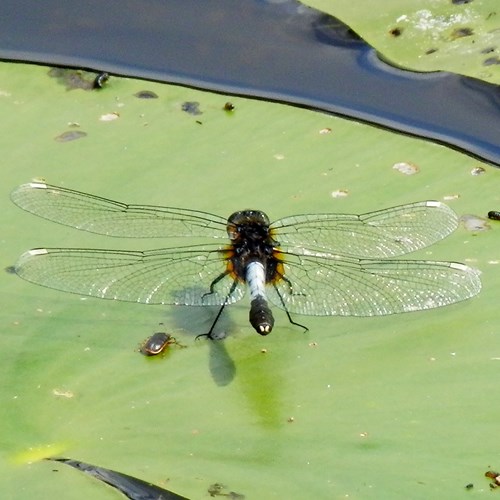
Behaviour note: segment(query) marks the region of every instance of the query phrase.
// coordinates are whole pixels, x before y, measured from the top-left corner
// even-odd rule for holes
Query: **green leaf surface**
[[[434,71],[447,71],[473,77],[495,84],[500,84],[500,19],[497,0],[478,0],[454,4],[451,0],[386,0],[375,5],[371,0],[302,0],[302,3],[328,13],[342,20],[370,44],[392,64],[415,71],[425,72]]]
[[[489,221],[490,230],[473,233],[461,228],[442,242],[410,257],[465,262],[482,270],[483,290],[477,298],[445,308],[382,318],[294,317],[309,327],[307,334],[289,324],[284,313],[275,309],[276,327],[268,337],[259,337],[248,324],[248,300],[229,307],[218,327],[230,336],[223,342],[194,341],[195,336],[208,330],[216,310],[152,306],[91,299],[34,286],[7,272],[1,273],[1,382],[2,474],[0,480],[2,498],[120,499],[119,493],[68,468],[37,459],[54,453],[139,477],[192,499],[208,498],[207,488],[216,481],[249,498],[457,498],[489,492],[485,469],[500,466],[497,439],[499,404],[496,397],[500,354],[498,339],[499,223]],[[27,214],[9,202],[11,189],[33,178],[125,202],[185,207],[227,215],[238,209],[255,208],[266,211],[272,220],[292,214],[323,212],[360,213],[424,199],[446,199],[458,213],[482,216],[500,206],[499,171],[445,147],[305,109],[233,97],[234,112],[223,111],[226,96],[132,79],[114,78],[100,91],[69,90],[48,75],[48,67],[4,63],[0,67],[1,144],[3,171],[1,194],[3,267],[11,266],[25,249],[44,246],[144,249],[172,246],[177,241],[112,239],[75,230]],[[157,329],[160,321],[187,349],[171,347],[165,357],[148,359],[137,352],[138,343]],[[405,175],[392,167],[402,161],[418,166],[416,175]],[[88,135],[65,143],[54,138],[74,129]],[[192,115],[181,110],[184,102],[198,102],[202,115]],[[140,99],[133,95],[142,90],[154,91],[159,99]],[[484,167],[483,175],[471,175],[473,168]],[[463,488],[472,481],[473,492]]]

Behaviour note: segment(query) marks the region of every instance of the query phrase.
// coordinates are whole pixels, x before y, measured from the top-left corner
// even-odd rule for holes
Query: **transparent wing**
[[[102,298],[150,304],[164,304],[208,306],[237,302],[245,293],[245,283],[238,283],[234,291],[227,297],[235,280],[229,275],[217,280],[225,271],[224,250],[213,246],[194,246],[171,249],[162,249],[147,251],[125,251],[57,248],[30,250],[21,256],[15,267],[16,274],[28,281],[58,290]],[[210,286],[214,283],[211,294]]]
[[[329,214],[300,215],[283,218],[273,223],[271,227],[276,230],[276,238],[283,247],[288,246],[291,252],[306,254],[321,251],[358,258],[386,258],[402,255],[433,244],[453,232],[458,227],[458,216],[446,205],[436,201],[424,201],[390,208],[361,215]]]
[[[391,314],[429,309],[444,306],[467,299],[479,293],[481,286],[479,271],[459,263],[410,260],[361,260],[345,258],[330,258],[307,256],[292,256],[286,255],[287,261],[284,265],[285,278],[276,283],[276,289],[272,285],[267,288],[269,300],[279,307],[286,308],[289,312],[310,315],[370,316]]]
[[[227,238],[226,227],[227,221],[222,217],[208,213],[186,209],[140,205],[130,205],[88,194],[39,182],[32,182],[18,187],[11,194],[12,201],[21,208],[36,215],[64,225],[91,232],[116,237],[180,237],[189,236],[200,237]]]

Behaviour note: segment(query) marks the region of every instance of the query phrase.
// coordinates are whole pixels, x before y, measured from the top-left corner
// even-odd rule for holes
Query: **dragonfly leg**
[[[215,285],[220,281],[227,276],[228,272],[227,271],[223,273],[222,273],[210,283],[210,291],[202,295],[203,300],[205,297],[215,293]],[[233,292],[236,286],[236,282],[233,282],[229,294],[228,292],[228,296]],[[225,301],[224,306],[226,303]],[[227,301],[227,296],[226,299]]]
[[[309,331],[309,328],[302,324],[298,323],[294,321],[293,320],[289,312],[284,305],[285,309],[285,311],[289,321],[292,325],[300,327],[303,329],[303,333],[305,333]]]
[[[274,287],[280,299],[281,303],[290,323],[293,325],[300,327],[304,330],[304,333],[308,332],[309,330],[306,326],[296,322],[293,320],[287,308],[283,298],[280,292],[276,286]],[[282,278],[286,281],[290,288],[291,290],[291,285],[290,281],[283,276]]]
[[[216,316],[208,333],[198,335],[196,338],[197,339],[201,337],[206,337],[212,340],[215,340],[213,333],[214,328],[218,321],[231,296],[236,288],[238,283],[237,280],[234,280]],[[210,286],[210,292],[204,295],[208,295],[214,292],[214,285],[224,277],[228,273],[223,273],[212,282]]]
[[[212,334],[215,326],[217,323],[226,305],[226,303],[224,303],[220,308],[212,324],[208,333],[200,334],[196,336],[195,340],[196,340],[202,337],[206,337],[212,340],[215,340]]]

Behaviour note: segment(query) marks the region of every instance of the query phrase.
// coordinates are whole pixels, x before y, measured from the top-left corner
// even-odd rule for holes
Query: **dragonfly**
[[[450,234],[458,227],[458,217],[452,209],[439,201],[423,201],[370,212],[361,215],[328,213],[296,215],[282,218],[272,222],[264,212],[257,210],[239,210],[226,218],[198,210],[148,205],[128,204],[37,181],[21,185],[11,193],[12,201],[26,211],[54,222],[92,233],[121,238],[208,238],[210,242],[185,246],[176,246],[142,251],[75,248],[37,248],[25,252],[15,265],[15,273],[25,280],[57,290],[106,299],[143,303],[194,306],[218,306],[219,310],[206,336],[215,338],[214,329],[225,307],[238,301],[249,291],[250,299],[249,320],[256,332],[265,336],[273,330],[274,319],[270,303],[283,310],[292,324],[308,329],[293,320],[292,314],[320,316],[378,316],[432,309],[468,299],[479,293],[481,286],[479,271],[462,263],[394,258],[434,244]],[[225,241],[214,243],[213,238]]]

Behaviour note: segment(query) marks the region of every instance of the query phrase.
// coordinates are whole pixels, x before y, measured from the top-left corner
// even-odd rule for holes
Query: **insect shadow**
[[[219,307],[215,306],[203,307],[174,307],[169,312],[169,320],[174,330],[180,330],[191,336],[196,343],[207,344],[209,348],[208,366],[211,377],[217,386],[225,386],[230,384],[233,380],[236,374],[236,366],[234,361],[229,354],[224,343],[219,341],[224,339],[226,336],[224,332],[235,332],[236,326],[230,315],[223,315],[218,319],[219,334],[212,339],[216,342],[207,341],[204,337],[197,338],[198,336],[196,332],[203,331],[208,331],[208,327],[213,323],[219,312]],[[202,287],[197,287],[200,295],[205,291]]]

